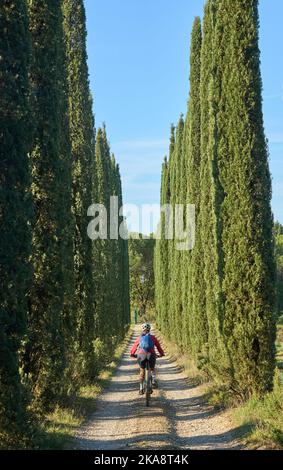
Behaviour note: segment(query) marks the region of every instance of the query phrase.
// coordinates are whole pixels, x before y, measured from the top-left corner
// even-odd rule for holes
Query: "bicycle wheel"
[[[146,406],[149,406],[150,402],[151,388],[151,381],[150,374],[149,361],[147,360],[145,375],[145,384],[146,390],[145,388],[146,394],[145,392],[146,398]]]

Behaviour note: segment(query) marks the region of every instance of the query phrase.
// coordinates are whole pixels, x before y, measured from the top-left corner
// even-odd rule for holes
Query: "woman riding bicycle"
[[[136,340],[130,352],[131,357],[136,357],[140,368],[140,387],[139,394],[143,394],[144,392],[143,384],[145,376],[146,360],[146,353],[150,353],[149,362],[149,366],[151,371],[152,377],[152,384],[153,388],[157,388],[157,384],[155,372],[156,357],[155,348],[156,347],[161,357],[165,355],[165,354],[159,342],[155,336],[150,334],[151,326],[149,323],[144,323],[142,326],[142,333]],[[147,335],[149,336],[149,341],[151,341],[151,347],[145,351],[142,347],[143,336]]]

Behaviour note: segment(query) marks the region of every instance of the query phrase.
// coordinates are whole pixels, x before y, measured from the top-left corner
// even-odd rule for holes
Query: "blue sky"
[[[204,0],[94,0],[85,0],[87,18],[89,67],[91,87],[94,98],[94,109],[97,127],[106,122],[111,147],[120,165],[123,186],[124,202],[136,204],[151,204],[159,202],[161,164],[164,156],[168,151],[168,142],[171,122],[176,122],[181,112],[185,113],[189,87],[189,56],[190,34],[194,17],[203,13]],[[276,219],[283,223],[283,167],[282,163],[283,145],[283,63],[281,59],[283,39],[282,19],[283,15],[283,0],[260,0],[260,41],[263,83],[264,87],[263,98],[265,126],[270,145],[270,165],[273,181],[273,209]]]

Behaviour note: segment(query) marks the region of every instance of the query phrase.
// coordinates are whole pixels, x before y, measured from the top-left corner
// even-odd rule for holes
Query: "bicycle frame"
[[[151,353],[147,353],[146,356],[146,360],[145,377],[144,384],[145,392],[146,406],[149,406],[151,393],[152,393],[152,377],[150,368],[149,363],[149,359],[151,355]]]
[[[141,357],[143,361],[146,360],[145,375],[145,377],[143,383],[143,389],[145,393],[146,402],[146,406],[149,406],[150,401],[150,397],[152,393],[152,377],[151,370],[149,364],[149,360],[152,353],[141,353],[137,355],[134,355],[134,357]],[[156,358],[160,357],[157,354]]]

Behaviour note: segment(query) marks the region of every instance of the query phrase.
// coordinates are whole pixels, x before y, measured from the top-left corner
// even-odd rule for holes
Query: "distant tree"
[[[142,234],[138,234],[138,238],[130,234],[129,242],[129,259],[130,281],[130,293],[131,309],[133,309],[136,305],[146,320],[149,311],[154,307],[154,280],[153,257],[155,242],[152,236],[144,238]]]
[[[274,232],[275,236],[282,235],[283,235],[283,227],[279,222],[275,222],[274,227]]]

